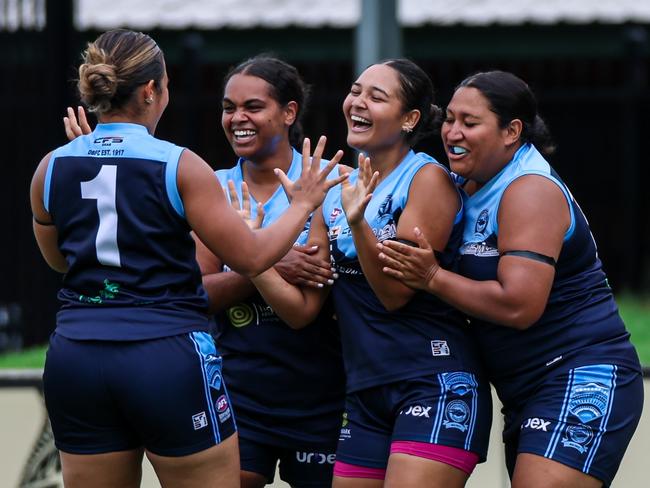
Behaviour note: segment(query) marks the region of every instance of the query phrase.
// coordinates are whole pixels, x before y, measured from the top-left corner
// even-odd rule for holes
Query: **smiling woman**
[[[542,154],[553,148],[529,86],[511,73],[496,71],[469,76],[455,89],[441,133],[452,170],[460,176],[466,214],[456,273],[441,267],[422,232],[415,233],[419,248],[388,241],[379,245],[386,273],[417,289],[426,290],[468,314],[490,377],[504,406],[506,460],[513,487],[554,487],[567,486],[598,487],[611,483],[639,420],[643,403],[641,368],[633,345],[620,317],[586,219],[572,195]]]
[[[281,304],[269,304],[264,275],[279,272],[310,294],[332,284],[333,278],[330,262],[322,257],[326,249],[305,248],[310,226],[308,221],[297,240],[294,249],[270,270],[252,280],[224,266],[222,257],[209,252],[200,242],[197,246],[204,284],[216,315],[215,338],[224,357],[224,375],[238,417],[242,488],[256,488],[272,482],[279,461],[281,478],[294,486],[327,487],[331,485],[334,456],[344,399],[344,378],[338,329],[329,302],[319,302],[317,313],[307,321],[287,320]],[[262,55],[242,62],[227,75],[224,82],[222,125],[227,138],[239,160],[232,168],[215,172],[218,180],[224,187],[231,183],[230,198],[236,207],[241,201],[263,227],[269,226],[286,212],[289,202],[274,173],[274,168],[281,168],[292,178],[301,173],[303,154],[309,158],[309,145],[303,146],[300,118],[307,101],[307,90],[296,68],[278,59]],[[307,280],[300,278],[295,272],[308,268]],[[313,156],[320,155],[324,144],[322,140]],[[317,455],[320,462],[310,461]]]
[[[439,109],[434,106],[433,84],[424,72],[411,61],[400,59],[369,66],[353,84],[342,106],[348,129],[347,144],[361,152],[358,170],[351,172],[350,183],[328,197],[311,222],[310,243],[317,244],[334,263],[339,277],[332,286],[334,305],[340,326],[347,387],[344,420],[337,447],[333,486],[337,488],[396,486],[462,487],[477,463],[485,458],[490,421],[491,402],[488,384],[482,380],[479,364],[460,313],[424,293],[418,293],[382,273],[375,243],[392,238],[413,240],[413,223],[425,221],[425,231],[448,264],[461,229],[461,198],[448,171],[428,155],[414,152],[410,146],[436,126]],[[269,289],[279,291],[268,301],[275,311],[282,310],[288,318],[303,320],[320,309],[322,295],[297,293],[286,282],[264,273]]]

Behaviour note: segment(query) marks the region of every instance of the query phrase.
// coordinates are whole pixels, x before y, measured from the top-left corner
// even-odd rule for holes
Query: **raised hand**
[[[398,241],[386,240],[376,245],[380,251],[379,258],[385,266],[383,270],[386,274],[400,280],[409,287],[417,289],[427,289],[428,285],[440,268],[433,250],[419,228],[415,227],[414,231],[417,241],[418,247],[411,246]]]
[[[363,154],[359,154],[358,175],[357,180],[353,186],[347,181],[342,182],[342,203],[349,225],[353,225],[361,222],[364,217],[365,210],[372,197],[372,193],[377,186],[379,175],[377,171],[373,172],[370,163],[370,159]]]
[[[87,121],[85,111],[82,106],[77,106],[78,116],[74,114],[76,113],[72,107],[67,107],[67,116],[63,118],[65,131],[67,138],[71,141],[77,137],[93,132]]]
[[[302,174],[296,181],[291,181],[281,169],[275,168],[275,173],[278,177],[289,199],[293,203],[303,204],[312,211],[321,205],[329,189],[347,179],[348,175],[344,174],[330,180],[326,178],[343,156],[343,151],[339,150],[325,167],[321,171],[320,167],[322,155],[326,144],[326,136],[321,136],[312,156],[310,158],[310,140],[306,137],[303,143],[302,158]]]
[[[228,189],[231,205],[248,225],[252,229],[257,229],[261,227],[264,219],[264,211],[262,202],[258,202],[256,208],[256,217],[252,219],[251,206],[251,198],[246,181],[241,183],[242,202],[240,203],[236,188],[233,180],[228,180]]]

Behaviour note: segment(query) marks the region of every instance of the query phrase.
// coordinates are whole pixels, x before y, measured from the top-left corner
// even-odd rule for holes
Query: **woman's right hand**
[[[67,116],[63,118],[64,126],[66,135],[69,141],[71,141],[78,137],[93,132],[87,121],[85,111],[82,106],[77,106],[78,116],[74,114],[76,113],[72,107],[67,107]]]
[[[372,193],[377,186],[379,175],[378,171],[373,171],[368,157],[363,154],[359,154],[358,165],[358,177],[355,185],[351,185],[348,181],[344,182],[341,194],[342,205],[348,222],[351,226],[357,224],[363,220],[365,211],[372,197]]]
[[[344,174],[327,181],[327,177],[343,156],[343,151],[339,150],[325,167],[321,170],[321,160],[327,137],[321,136],[312,156],[310,156],[310,140],[305,137],[302,153],[302,171],[300,177],[292,182],[281,169],[276,168],[275,173],[279,178],[284,190],[292,204],[301,204],[306,206],[312,212],[321,205],[329,189],[345,180],[349,175]]]
[[[336,276],[330,262],[317,255],[319,248],[315,245],[310,246],[306,245],[295,245],[274,267],[284,280],[291,284],[298,286],[306,286],[314,288],[322,288],[333,284]]]

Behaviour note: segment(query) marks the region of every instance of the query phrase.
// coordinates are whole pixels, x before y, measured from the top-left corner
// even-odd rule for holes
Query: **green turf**
[[[625,322],[627,328],[631,334],[631,340],[637,349],[641,362],[645,366],[650,366],[650,295],[644,297],[640,297],[627,294],[623,294],[617,297],[617,301],[621,315]]]
[[[45,357],[46,346],[41,346],[39,347],[30,348],[20,352],[0,353],[0,368],[43,368]]]
[[[636,296],[629,294],[621,294],[616,298],[621,314],[632,337],[632,341],[636,347],[643,365],[650,366],[650,295],[642,296]],[[21,352],[9,353],[0,353],[0,368],[43,368],[46,346],[42,346],[29,349]]]

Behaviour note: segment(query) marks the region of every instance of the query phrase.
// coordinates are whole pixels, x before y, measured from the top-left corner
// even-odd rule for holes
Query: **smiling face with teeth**
[[[441,129],[442,140],[450,163],[451,170],[464,177],[481,183],[485,183],[500,171],[510,160],[520,145],[518,138],[519,133],[513,130],[510,123],[505,128],[500,127],[499,120],[496,114],[491,110],[488,100],[478,89],[471,87],[460,87],[454,94],[447,108],[446,116]]]
[[[405,113],[401,97],[401,88],[398,73],[388,65],[382,64],[375,64],[366,69],[352,85],[349,93],[343,103],[343,111],[346,119],[348,130],[347,141],[348,145],[367,154],[371,157],[378,152],[407,144],[402,129],[408,119],[413,116],[411,112]]]
[[[259,77],[243,74],[235,74],[228,81],[225,87],[222,105],[222,127],[229,142],[237,155],[255,163],[262,163],[278,154],[284,156],[290,151],[289,138],[289,128],[296,118],[296,102],[290,102],[285,106],[281,106],[277,100],[271,95],[272,89],[268,82]]]

